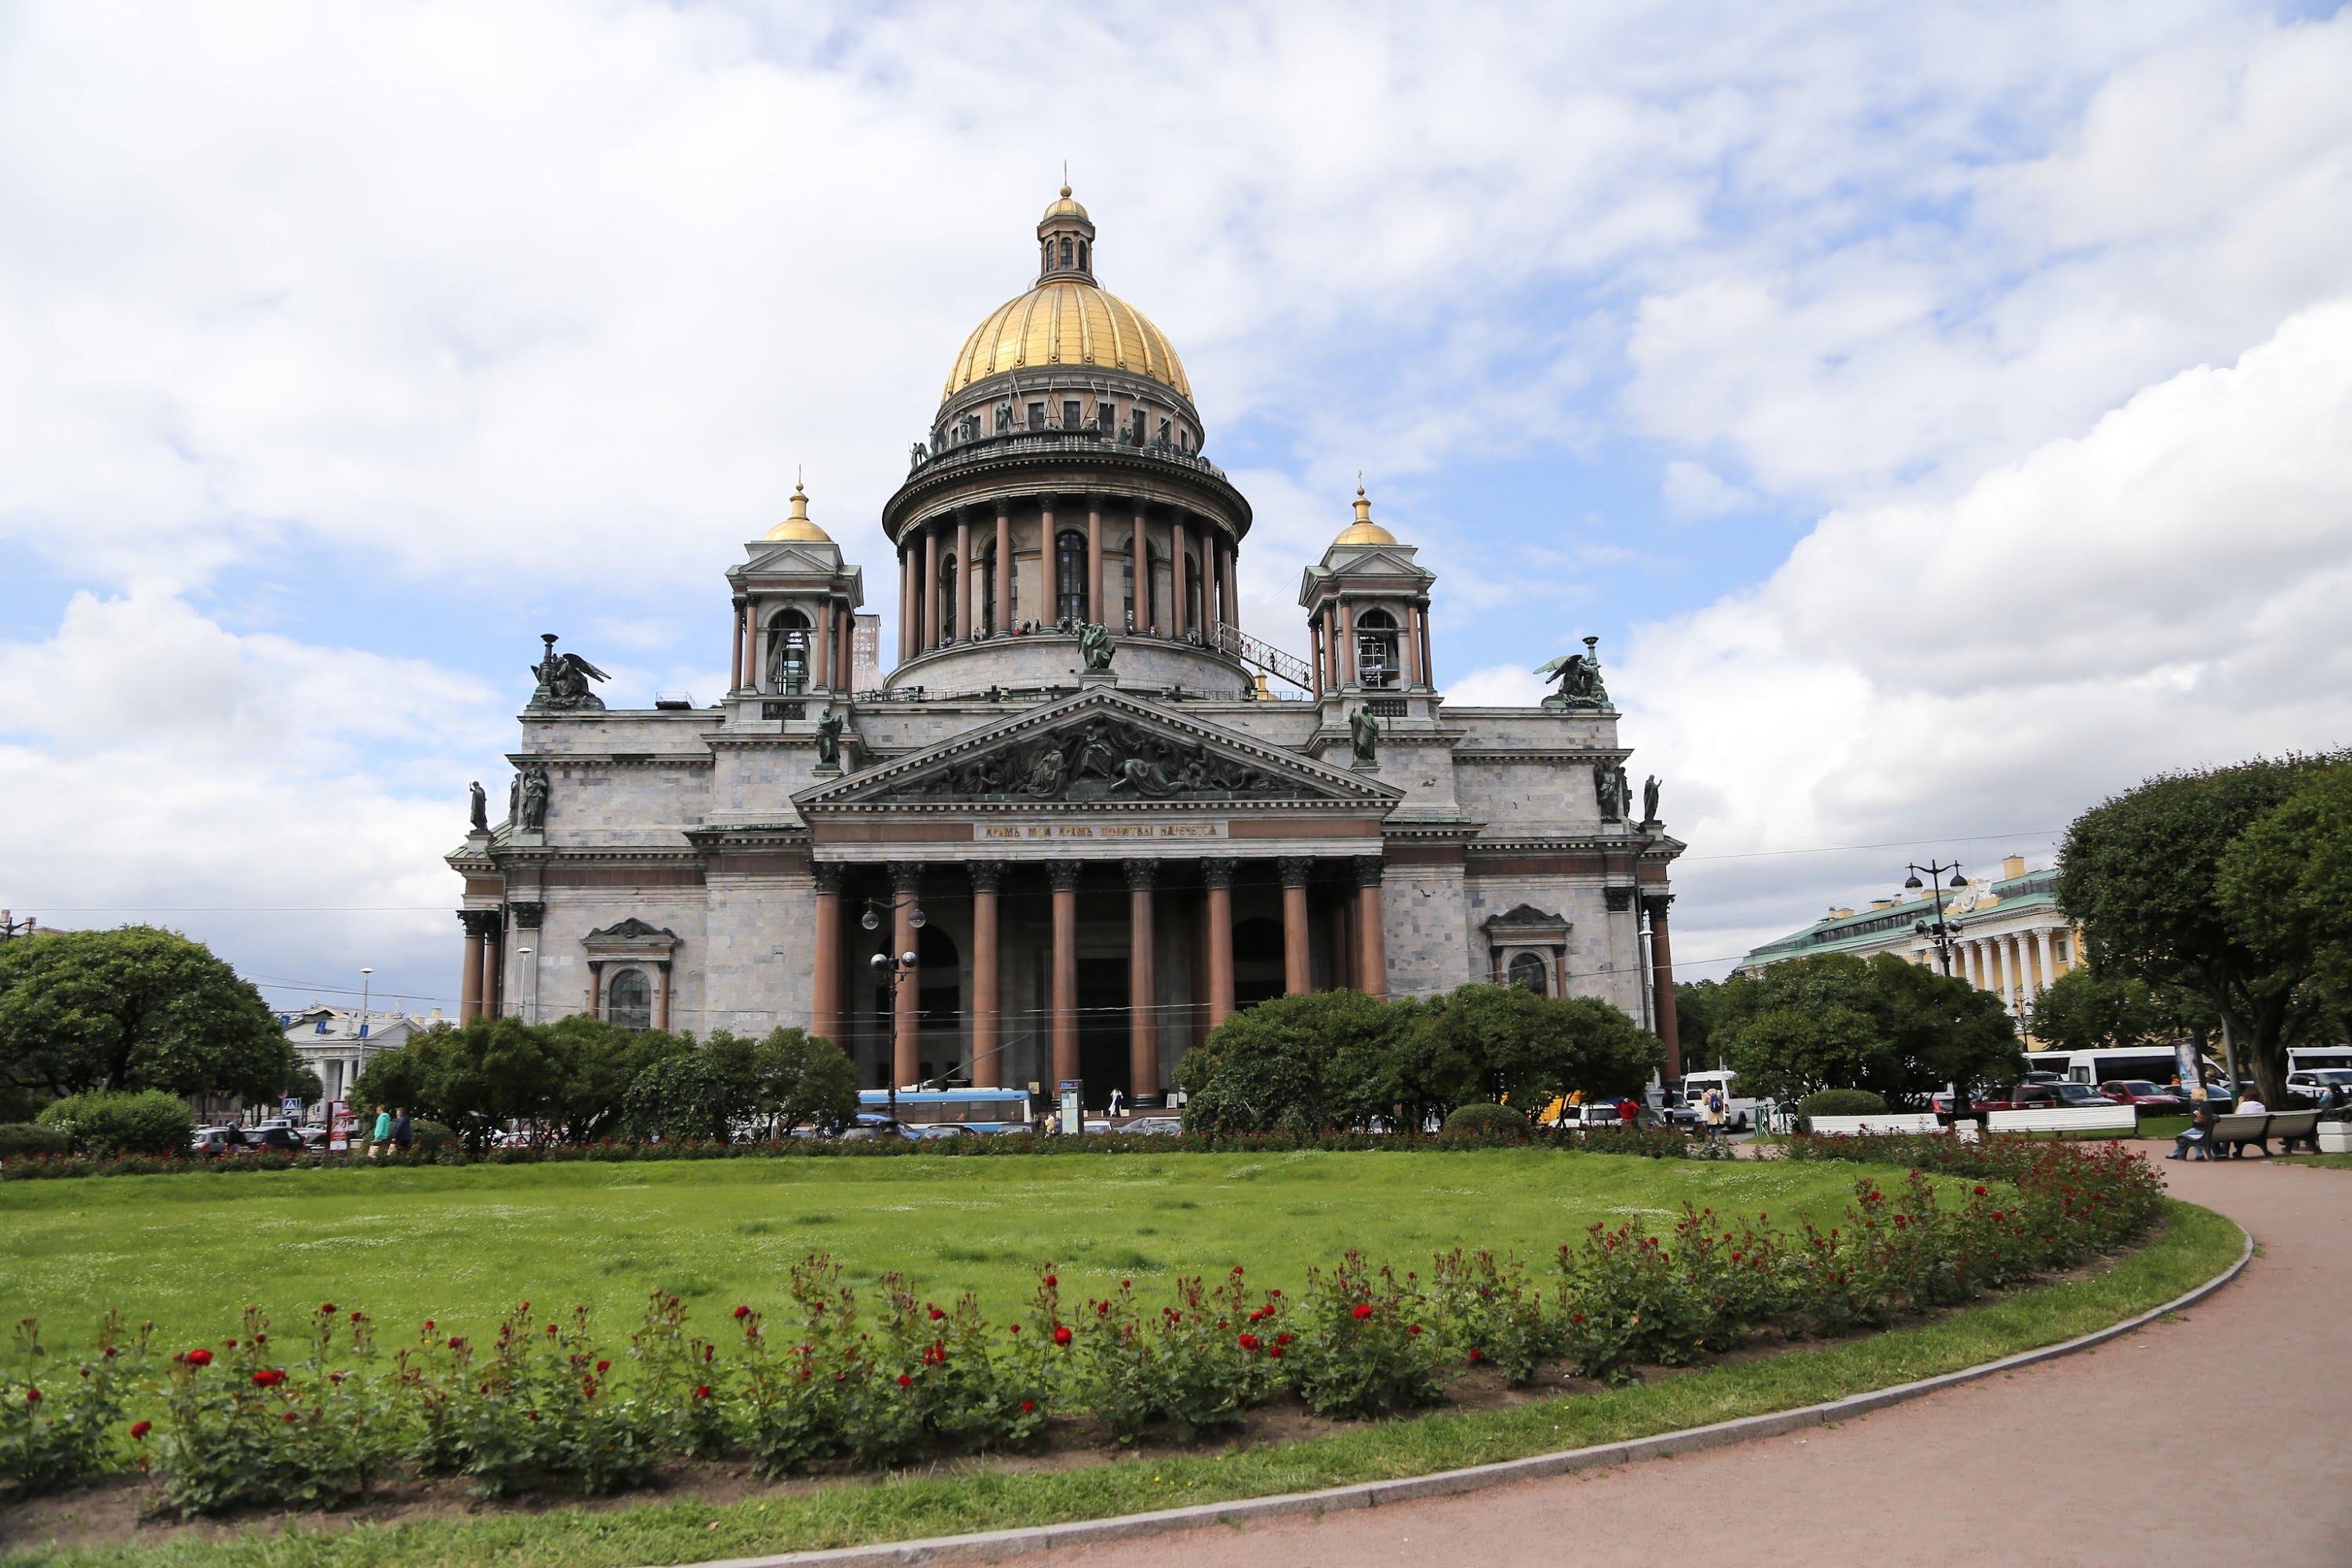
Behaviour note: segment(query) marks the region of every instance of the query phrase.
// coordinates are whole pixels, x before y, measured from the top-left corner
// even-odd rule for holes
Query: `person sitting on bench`
[[[2193,1107],[2188,1127],[2177,1137],[2174,1151],[2166,1158],[2179,1160],[2193,1156],[2210,1161],[2217,1157],[2211,1141],[2211,1130],[2215,1119],[2210,1102],[2200,1098]]]

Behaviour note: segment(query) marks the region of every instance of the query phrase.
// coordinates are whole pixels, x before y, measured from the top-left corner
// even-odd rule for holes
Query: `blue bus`
[[[1023,1089],[961,1089],[899,1091],[896,1097],[898,1119],[906,1127],[958,1126],[976,1134],[1022,1131],[1031,1126],[1030,1097]],[[861,1113],[887,1115],[892,1096],[885,1089],[860,1090],[859,1098]]]

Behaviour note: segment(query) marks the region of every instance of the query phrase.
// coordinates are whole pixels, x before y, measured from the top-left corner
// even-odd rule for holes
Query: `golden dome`
[[[791,503],[791,510],[787,519],[772,528],[765,536],[767,540],[777,542],[831,542],[830,536],[808,517],[808,501],[802,483],[796,482]]]
[[[1040,224],[1050,222],[1057,218],[1068,216],[1090,222],[1089,216],[1083,205],[1073,199],[1071,188],[1066,183],[1060,186],[1058,197],[1045,211]]]
[[[1371,519],[1370,503],[1363,487],[1360,484],[1354,503],[1355,521],[1338,534],[1334,541],[1334,545],[1396,545],[1399,542],[1390,531]]]
[[[1190,401],[1192,394],[1182,365],[1166,335],[1131,305],[1090,282],[1059,277],[1044,282],[997,309],[973,331],[956,358],[942,394],[942,402],[974,384],[1002,373],[1069,365],[1120,370],[1159,382]]]

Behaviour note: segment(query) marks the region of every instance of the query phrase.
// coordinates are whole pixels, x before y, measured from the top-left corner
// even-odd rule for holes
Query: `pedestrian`
[[[379,1158],[382,1151],[392,1138],[392,1119],[384,1106],[379,1102],[372,1131],[368,1156],[372,1161]]]
[[[1621,1124],[1629,1127],[1636,1126],[1639,1122],[1641,1108],[1639,1102],[1630,1095],[1621,1099],[1617,1106],[1617,1113]]]
[[[395,1151],[404,1156],[409,1151],[412,1143],[412,1123],[406,1108],[396,1108],[390,1128],[390,1134]]]
[[[1108,1116],[1115,1120],[1120,1116],[1124,1099],[1122,1091],[1116,1087],[1110,1089],[1108,1105]]]
[[[1710,1140],[1719,1139],[1727,1116],[1727,1101],[1720,1083],[1708,1088],[1703,1100],[1703,1112]]]

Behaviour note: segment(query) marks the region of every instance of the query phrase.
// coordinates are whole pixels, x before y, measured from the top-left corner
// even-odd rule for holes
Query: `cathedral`
[[[950,363],[938,409],[879,521],[895,551],[896,660],[877,674],[854,647],[866,582],[794,489],[788,515],[725,571],[730,689],[718,705],[608,709],[593,689],[602,672],[550,637],[522,726],[505,822],[492,826],[478,786],[472,832],[447,861],[463,879],[462,1016],[595,1015],[631,1026],[743,1033],[801,1026],[842,1044],[865,1084],[1029,1088],[1082,1079],[1090,1105],[1118,1088],[1136,1108],[1162,1103],[1181,1056],[1233,1011],[1283,993],[1349,986],[1376,996],[1435,994],[1475,981],[1607,1000],[1663,1037],[1678,1078],[1668,920],[1670,864],[1683,847],[1657,821],[1655,783],[1634,796],[1594,645],[1548,666],[1560,689],[1534,708],[1442,703],[1429,616],[1437,580],[1356,495],[1352,517],[1299,577],[1305,659],[1242,632],[1235,573],[1253,524],[1249,501],[1213,462],[1181,361],[1158,326],[1097,282],[1096,226],[1066,186],[1036,226],[1036,282],[983,319]]]

